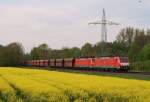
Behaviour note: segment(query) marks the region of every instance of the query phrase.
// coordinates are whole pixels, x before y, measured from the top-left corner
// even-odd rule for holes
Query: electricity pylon
[[[104,53],[106,52],[105,49],[105,45],[107,42],[107,25],[118,25],[120,24],[110,21],[106,20],[106,16],[104,8],[103,11],[102,20],[94,22],[91,22],[88,24],[101,25],[101,41],[102,45],[103,45],[101,49],[103,50],[101,52],[103,56],[105,56]]]

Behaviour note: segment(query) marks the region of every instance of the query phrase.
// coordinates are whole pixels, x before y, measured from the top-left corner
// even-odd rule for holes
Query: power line
[[[87,24],[101,25],[101,43],[103,43],[102,51],[101,51],[104,55],[105,49],[105,45],[103,44],[107,43],[107,25],[118,25],[120,24],[107,20],[106,21],[106,16],[105,9],[103,9],[103,11],[102,20],[94,22],[91,22]]]

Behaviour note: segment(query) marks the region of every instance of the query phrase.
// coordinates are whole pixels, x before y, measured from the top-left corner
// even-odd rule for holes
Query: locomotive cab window
[[[127,57],[122,57],[120,58],[121,62],[126,62],[124,63],[129,62]]]

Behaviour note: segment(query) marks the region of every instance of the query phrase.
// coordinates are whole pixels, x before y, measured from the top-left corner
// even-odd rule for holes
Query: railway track
[[[150,75],[150,72],[129,72],[127,73],[134,74],[139,74],[146,75]]]
[[[65,71],[74,72],[74,71],[86,73],[86,72],[90,73],[94,72],[92,73],[106,73],[117,74],[115,75],[120,74],[131,74],[135,75],[133,74],[137,75],[135,74],[139,75],[143,75],[150,76],[150,72],[139,72],[133,71],[125,72],[121,71],[123,72],[119,71],[120,72],[116,71],[118,72],[106,71],[98,70],[94,70],[88,69],[90,70],[86,69],[87,70],[83,69],[78,69],[70,68],[72,69],[68,68],[56,68],[42,67],[33,67],[32,69],[41,69],[42,71],[42,69],[55,71],[59,70],[57,71]],[[29,67],[24,67],[27,68]],[[32,68],[28,68],[30,69]]]

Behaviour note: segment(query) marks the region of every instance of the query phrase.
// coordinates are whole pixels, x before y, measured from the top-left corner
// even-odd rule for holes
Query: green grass
[[[32,69],[10,68],[6,67],[8,68],[0,68],[0,102],[150,102],[150,80],[149,82],[150,77],[148,76],[136,75],[124,74],[118,75],[120,74],[114,75],[113,75],[109,73],[97,73],[85,72],[83,73],[79,71],[73,71],[75,72],[69,71],[63,72],[62,70],[56,71],[52,71],[42,70]]]

